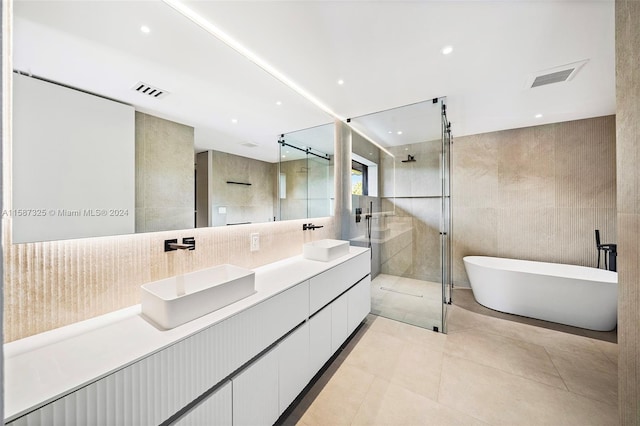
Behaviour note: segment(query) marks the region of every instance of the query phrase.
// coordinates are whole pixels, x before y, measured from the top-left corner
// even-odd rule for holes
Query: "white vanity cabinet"
[[[314,375],[318,372],[333,353],[331,349],[332,335],[331,331],[332,327],[332,306],[327,306],[309,319],[310,349],[310,356],[309,360],[310,374]]]
[[[344,294],[331,303],[331,352],[332,354],[336,352],[349,335],[348,328],[348,299],[347,294]]]
[[[199,403],[187,413],[181,417],[173,424],[177,426],[227,426],[232,424],[232,385],[231,381],[226,381],[223,385],[216,390]]]
[[[232,402],[233,412],[233,426],[245,426],[268,425],[275,423],[279,416],[278,370],[279,362],[279,347],[276,346],[232,378],[233,398]]]
[[[309,307],[311,316],[320,309],[325,306],[364,277],[370,273],[371,269],[371,263],[367,252],[364,253],[334,267],[310,279],[310,302]]]
[[[279,358],[279,414],[282,414],[306,386],[316,372],[312,372],[310,364],[310,325],[308,320],[289,335],[278,344]]]
[[[348,309],[347,310],[347,323],[348,335],[350,335],[370,312],[371,310],[371,278],[369,274],[347,292]]]
[[[200,425],[242,425],[273,424],[366,316],[370,309],[370,263],[368,250],[353,248],[350,257],[326,266],[307,260],[291,261],[294,272],[315,267],[315,275],[306,275],[306,280],[294,282],[270,293],[265,289],[265,296],[227,315],[220,314],[213,323],[203,325],[148,352],[140,352],[132,359],[107,373],[98,373],[79,383],[70,391],[36,399],[19,414],[9,418],[7,423],[14,426],[31,425],[154,425],[171,423],[179,426]],[[151,330],[142,318],[133,316],[120,324],[110,325],[55,343],[58,357],[50,361],[46,358],[20,357],[5,359],[5,367],[19,372],[26,366],[55,364],[46,369],[54,374],[62,356],[83,347],[91,347],[94,352],[109,354],[112,347],[122,347],[117,341],[105,341],[112,336],[123,336],[133,328],[142,332]],[[12,375],[11,386],[37,376],[29,370],[28,376]],[[162,338],[167,335],[153,329],[145,339]],[[273,275],[266,274],[264,289],[272,285]],[[24,396],[39,380],[30,386],[23,386],[20,391]],[[136,333],[130,332],[126,346],[136,345],[130,338]],[[176,336],[180,328],[176,328],[171,333]]]

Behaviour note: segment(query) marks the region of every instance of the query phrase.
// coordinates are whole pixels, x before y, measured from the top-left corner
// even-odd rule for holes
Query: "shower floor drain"
[[[386,287],[382,287],[381,285],[380,289],[383,290],[392,292],[406,295],[416,297],[423,298],[423,295],[421,294],[417,294],[401,291]]]

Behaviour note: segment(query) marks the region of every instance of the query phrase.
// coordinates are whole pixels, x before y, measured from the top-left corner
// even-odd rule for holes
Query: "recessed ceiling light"
[[[238,120],[234,118],[235,119],[231,119],[231,121],[233,124],[237,124],[238,122]]]
[[[541,114],[537,114],[536,113],[535,118],[541,118],[544,116]]]
[[[403,132],[401,131],[397,131],[398,136],[399,135],[403,134]]]
[[[276,104],[277,106],[281,106],[282,104],[282,102],[281,101],[277,101]]]
[[[392,131],[388,131],[388,134],[392,134],[393,132]]]
[[[140,27],[140,31],[145,34],[149,34],[150,32],[150,28],[148,26],[144,25]]]
[[[443,55],[447,55],[453,52],[453,47],[449,45],[444,47],[443,47],[441,51]]]
[[[340,79],[337,81],[338,85],[342,85],[344,84],[344,80]]]

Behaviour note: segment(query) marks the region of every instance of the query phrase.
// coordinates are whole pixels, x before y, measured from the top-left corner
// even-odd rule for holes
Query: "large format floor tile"
[[[459,410],[488,423],[498,425],[609,425],[617,422],[617,407],[608,404],[583,397],[579,395],[517,376],[492,367],[488,367],[469,361],[454,357],[448,357],[444,361],[440,394],[438,402],[448,407]]]
[[[617,425],[617,344],[577,334],[510,321],[502,318],[472,311],[454,305],[449,307],[449,334],[442,334],[378,316],[370,315],[307,392],[279,420],[279,424],[320,425],[557,425]]]
[[[469,331],[453,332],[447,338],[446,355],[466,359],[487,366],[492,367],[555,387],[566,390],[565,384],[544,347],[528,342],[478,330]]]

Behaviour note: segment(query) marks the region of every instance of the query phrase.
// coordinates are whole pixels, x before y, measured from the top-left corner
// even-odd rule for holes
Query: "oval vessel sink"
[[[250,270],[232,265],[226,264],[141,285],[142,296],[141,309],[143,315],[159,326],[165,329],[170,329],[224,307],[255,293],[255,273]]]
[[[349,242],[347,241],[330,239],[325,239],[303,244],[303,257],[306,259],[328,262],[349,253]]]

